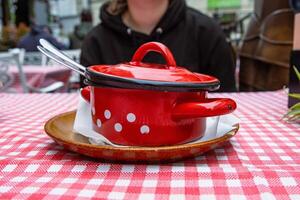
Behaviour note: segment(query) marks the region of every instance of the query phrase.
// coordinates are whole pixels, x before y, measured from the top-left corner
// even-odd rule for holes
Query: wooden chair
[[[271,1],[263,0],[255,0],[254,5],[255,8],[250,20],[247,31],[238,52],[240,60],[240,70],[239,75],[240,91],[256,91],[277,90],[282,88],[288,84],[289,74],[289,67],[290,53],[292,49],[293,39],[294,14],[291,9],[288,1],[276,0]]]

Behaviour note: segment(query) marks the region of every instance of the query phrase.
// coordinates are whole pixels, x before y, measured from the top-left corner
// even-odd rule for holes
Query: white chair
[[[20,61],[22,65],[30,65],[43,66],[47,65],[47,59],[42,53],[38,52],[26,52],[25,50],[21,50],[20,55]]]
[[[75,90],[77,90],[80,86],[80,75],[76,72],[72,71],[71,74],[71,76],[68,83],[68,91]],[[65,54],[71,58],[75,61],[79,63],[80,61],[80,59],[81,49],[76,49],[72,50],[67,50],[61,51]]]
[[[46,56],[40,52],[26,52],[24,49],[20,50],[20,59],[21,65],[36,65],[37,67],[52,66],[57,65],[57,63],[50,59]],[[78,73],[72,71],[67,86],[68,91],[74,90],[78,88],[80,83],[80,77]],[[63,50],[61,51],[77,62],[80,62],[80,59],[81,49],[73,49],[71,50]]]
[[[62,52],[74,60],[74,61],[79,62],[80,62],[80,59],[81,49],[75,49],[71,50],[61,50],[61,52]],[[55,65],[56,63],[56,62],[51,60],[43,54],[41,55],[44,57],[40,60],[45,61],[46,65]]]
[[[0,92],[4,92],[2,91],[8,92],[9,88],[13,83],[14,81],[14,77],[9,73],[8,69],[9,67],[7,63],[1,62],[0,63]]]
[[[5,63],[5,65],[10,66],[8,65],[14,64],[17,66],[19,74],[20,82],[24,93],[34,92],[41,93],[45,93],[52,92],[56,91],[64,86],[64,83],[59,81],[52,84],[46,87],[42,88],[38,88],[30,86],[27,82],[26,76],[23,70],[22,59],[24,58],[22,58],[24,51],[20,49],[12,49],[8,51],[10,52],[0,53],[0,62]]]
[[[63,53],[64,53],[77,62],[80,62],[80,59],[81,49],[74,49],[70,50],[64,50]]]

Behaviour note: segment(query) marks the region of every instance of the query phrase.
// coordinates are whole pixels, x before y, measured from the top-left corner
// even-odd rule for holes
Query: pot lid
[[[181,91],[211,90],[217,90],[220,84],[218,79],[214,77],[202,74],[192,72],[182,67],[177,66],[174,57],[168,48],[163,44],[156,42],[150,42],[141,46],[135,53],[132,59],[132,61],[115,65],[97,65],[89,67],[86,72],[87,83],[91,85],[98,85],[115,87],[128,88],[155,89],[153,90]],[[146,54],[151,51],[159,52],[166,60],[166,65],[159,64],[147,63],[142,62],[142,60]]]

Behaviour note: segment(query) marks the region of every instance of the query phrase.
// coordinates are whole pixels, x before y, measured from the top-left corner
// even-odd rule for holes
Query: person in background
[[[39,40],[42,38],[45,39],[51,43],[56,47],[59,49],[63,50],[67,49],[66,46],[57,41],[51,34],[51,31],[49,27],[48,26],[40,25],[33,25],[31,28],[30,32],[28,34],[21,38],[17,45],[18,48],[22,48],[29,52],[38,51],[37,46],[39,44]]]
[[[74,28],[74,32],[69,36],[70,44],[70,49],[80,49],[81,47],[82,42],[87,34],[92,28],[93,27],[92,22],[92,15],[90,11],[88,10],[83,10],[81,14],[81,23],[75,26]]]
[[[11,25],[9,25],[2,27],[2,35],[0,37],[2,36],[1,40],[0,41],[0,51],[6,51],[11,48],[15,48],[16,46],[17,31],[16,27],[15,27],[10,24]]]
[[[166,45],[172,52],[176,61],[178,66],[185,67],[192,71],[211,75],[217,77],[221,83],[220,91],[224,91],[229,92],[236,91],[235,80],[235,64],[230,46],[226,41],[225,37],[217,22],[196,10],[188,7],[184,0],[114,0],[106,3],[102,6],[100,15],[101,23],[95,27],[86,37],[82,45],[81,64],[85,66],[100,64],[115,64],[126,61],[130,61],[137,48],[144,43],[151,41],[157,41]],[[163,59],[160,55],[150,52],[143,61],[153,63],[164,63]]]

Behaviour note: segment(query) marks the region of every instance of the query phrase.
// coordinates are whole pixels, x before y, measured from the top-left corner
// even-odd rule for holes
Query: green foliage
[[[292,93],[290,94],[289,95],[289,96],[300,100],[300,94]]]
[[[295,72],[300,82],[300,73],[294,65],[293,67]]]
[[[300,122],[300,102],[296,104],[289,109],[286,115],[284,115],[284,119],[290,122]],[[289,96],[300,100],[300,94],[295,93],[291,93],[290,95],[289,93]],[[295,72],[300,82],[300,73],[294,65],[293,67]]]

